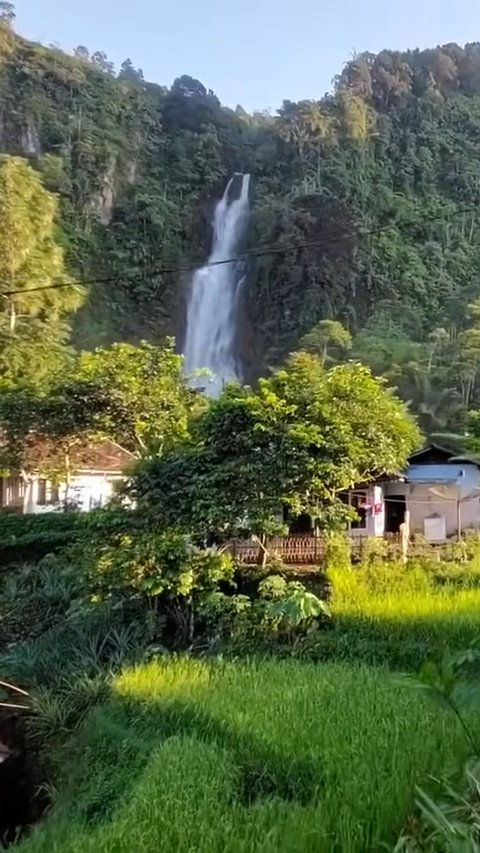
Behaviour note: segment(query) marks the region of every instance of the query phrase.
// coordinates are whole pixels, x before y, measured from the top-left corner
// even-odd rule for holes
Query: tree
[[[173,339],[168,339],[163,346],[155,346],[144,342],[137,347],[129,344],[115,344],[110,347],[79,355],[76,373],[76,381],[91,388],[96,401],[95,429],[134,453],[162,453],[176,442],[187,439],[190,419],[207,404],[201,396],[187,386],[183,372],[183,358],[175,353]],[[103,405],[99,406],[98,399],[103,399]]]
[[[331,360],[329,353],[329,347],[343,351],[349,350],[352,345],[352,338],[350,332],[342,326],[340,322],[332,320],[322,320],[308,333],[304,336],[301,343],[304,349],[309,352],[319,355],[321,359],[322,367],[326,364],[327,360]]]
[[[15,6],[11,3],[6,0],[1,0],[0,5],[0,22],[6,24],[10,26],[14,23],[16,17],[16,13]]]
[[[48,350],[58,358],[61,353],[66,354],[65,347],[69,330],[66,320],[69,313],[76,310],[83,301],[83,292],[66,273],[63,250],[55,240],[57,199],[43,187],[39,175],[21,158],[4,156],[0,160],[0,292],[3,296],[0,307],[0,376],[9,380],[42,379],[42,375],[55,370],[54,359],[48,357]],[[43,354],[39,372],[34,378],[28,361],[40,350]]]
[[[118,75],[118,79],[123,80],[138,85],[144,82],[144,77],[142,69],[136,69],[129,57],[122,64]]]
[[[94,388],[74,381],[45,395],[37,394],[30,390],[20,388],[0,393],[0,427],[2,432],[1,465],[3,469],[20,472],[27,486],[25,493],[25,503],[29,501],[29,487],[34,476],[43,476],[53,481],[65,484],[65,505],[69,500],[69,486],[73,470],[84,462],[88,464],[92,442],[102,438],[96,427],[99,413],[105,405],[102,397],[96,394]]]
[[[90,61],[90,54],[88,48],[82,45],[78,45],[74,50],[74,55],[78,58],[86,61]]]
[[[20,387],[0,392],[0,429],[4,437],[0,456],[3,469],[19,471],[29,485],[33,474],[40,474],[66,485],[66,501],[72,471],[81,464],[87,464],[95,445],[105,441],[113,441],[131,452],[157,454],[188,437],[189,418],[207,402],[188,388],[183,377],[182,358],[173,352],[173,342],[169,341],[163,348],[144,344],[138,348],[125,344],[118,344],[108,349],[83,354],[78,359],[77,370],[42,392],[38,392]]]
[[[159,516],[165,524],[181,524],[204,535],[211,533],[229,535],[248,528],[261,533],[273,528],[283,504],[296,514],[308,512],[327,527],[343,516],[339,493],[360,483],[366,483],[382,473],[391,474],[401,470],[413,448],[420,442],[419,432],[402,403],[360,364],[342,365],[326,371],[317,357],[301,351],[291,356],[284,367],[270,378],[260,380],[258,392],[231,387],[204,413],[197,431],[197,445],[186,453],[176,454],[164,460],[153,460],[139,467],[132,488],[140,504]]]
[[[96,66],[102,71],[108,75],[113,76],[115,72],[114,63],[108,60],[107,54],[103,51],[97,51],[91,55],[91,62]]]

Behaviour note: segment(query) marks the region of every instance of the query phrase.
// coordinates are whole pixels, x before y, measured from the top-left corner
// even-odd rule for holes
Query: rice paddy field
[[[70,743],[56,801],[42,823],[14,848],[21,853],[254,853],[393,851],[400,835],[415,813],[415,787],[430,789],[433,777],[459,774],[469,754],[466,739],[454,716],[441,711],[415,691],[399,687],[393,671],[404,668],[414,670],[424,653],[441,648],[442,642],[460,648],[478,637],[480,622],[480,589],[449,584],[433,588],[423,584],[422,575],[404,574],[397,584],[340,571],[333,579],[332,628],[318,633],[318,660],[269,658],[196,660],[188,657],[163,658],[122,670],[114,679],[107,700],[91,712]],[[480,734],[480,714],[470,711],[469,727]]]
[[[429,775],[459,766],[466,755],[466,744],[454,720],[430,707],[418,696],[395,686],[384,671],[353,665],[272,661],[210,664],[183,659],[170,662],[155,662],[124,672],[116,681],[110,702],[96,710],[83,731],[71,764],[69,785],[51,816],[18,849],[25,853],[120,853],[164,851],[215,853],[222,851],[374,851],[392,845],[413,805],[415,784],[428,784]]]

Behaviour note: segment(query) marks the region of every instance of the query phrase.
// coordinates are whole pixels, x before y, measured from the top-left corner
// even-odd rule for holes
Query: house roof
[[[90,472],[113,473],[121,474],[134,458],[134,454],[111,441],[107,441],[97,445],[87,448],[82,452],[81,459],[75,467],[77,472]]]
[[[418,449],[411,454],[408,460],[408,464],[417,464],[423,460],[427,461],[429,458],[436,457],[443,457],[445,461],[449,461],[455,455],[454,451],[434,442],[431,442]]]
[[[128,467],[136,457],[133,453],[114,442],[109,440],[92,444],[80,444],[72,446],[70,453],[71,469],[73,473],[123,474]],[[43,446],[44,439],[32,432],[26,438],[26,442],[36,446],[36,457],[39,461],[36,465],[32,465],[30,473],[34,473],[44,463],[51,457],[51,448],[47,439]],[[0,430],[0,448],[2,445],[2,434]]]
[[[411,454],[408,460],[408,465],[426,465],[452,463],[450,464],[462,463],[475,465],[480,467],[480,457],[473,454],[459,454],[435,442],[431,442],[418,450]]]

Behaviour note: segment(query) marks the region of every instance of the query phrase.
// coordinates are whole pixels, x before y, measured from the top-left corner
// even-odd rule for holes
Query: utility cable
[[[248,250],[233,257],[206,262],[201,260],[194,264],[179,266],[151,268],[147,266],[121,270],[114,275],[108,277],[69,281],[37,286],[32,288],[24,288],[6,291],[0,294],[5,298],[23,294],[70,287],[80,287],[117,282],[121,276],[136,278],[143,276],[153,277],[161,275],[172,274],[192,273],[201,268],[207,268],[239,263],[249,259],[278,254],[286,254],[311,248],[325,248],[340,241],[358,235],[333,228],[325,230],[316,240],[308,241],[302,243],[286,245],[259,246]],[[363,229],[358,223],[354,225],[358,230],[359,237],[371,236],[386,231],[397,224],[393,221],[373,229]],[[424,218],[420,223],[408,223],[412,226],[428,224],[443,221],[441,215],[429,218]],[[477,212],[477,208],[470,207],[454,211],[450,215],[457,216]]]

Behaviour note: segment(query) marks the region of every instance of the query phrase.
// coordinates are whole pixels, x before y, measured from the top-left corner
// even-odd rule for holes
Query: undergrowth
[[[459,772],[469,752],[454,722],[438,717],[418,696],[413,699],[393,686],[387,670],[415,673],[424,659],[449,648],[466,649],[480,634],[480,562],[473,546],[447,561],[385,562],[374,549],[365,549],[363,564],[351,567],[348,549],[332,540],[323,602],[316,577],[315,593],[278,565],[243,589],[225,556],[190,549],[181,538],[127,538],[125,559],[116,533],[95,559],[95,541],[8,571],[0,577],[0,674],[30,691],[34,710],[27,718],[29,738],[48,768],[53,809],[43,828],[19,848],[32,853],[141,850],[317,850],[364,851],[384,842],[393,845],[414,805],[416,784],[430,790],[429,776]],[[167,656],[184,651],[204,661]]]
[[[463,762],[467,747],[453,719],[439,716],[422,699],[390,686],[381,671],[341,664],[315,665],[290,661],[204,662],[182,659],[153,662],[128,669],[114,679],[110,698],[91,715],[76,743],[76,751],[64,769],[64,792],[44,825],[18,847],[24,853],[120,853],[124,851],[243,851],[296,851],[339,850],[350,853],[379,849],[381,842],[392,842],[399,830],[401,817],[412,807],[415,783],[428,783],[428,775]]]

